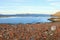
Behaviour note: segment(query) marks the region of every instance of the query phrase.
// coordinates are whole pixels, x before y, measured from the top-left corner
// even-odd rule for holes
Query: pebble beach
[[[60,40],[60,22],[50,22],[48,23],[43,23],[29,24],[0,24],[0,40]]]

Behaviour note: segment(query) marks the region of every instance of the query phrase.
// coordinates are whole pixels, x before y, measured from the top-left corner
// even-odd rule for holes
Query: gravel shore
[[[0,24],[0,40],[60,40],[60,22],[51,22],[49,23],[43,23],[29,24]]]

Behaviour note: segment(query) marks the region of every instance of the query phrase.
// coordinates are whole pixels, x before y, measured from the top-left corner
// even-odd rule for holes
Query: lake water
[[[23,17],[19,16],[21,17],[16,16],[18,17],[6,17],[2,18],[4,17],[0,18],[0,24],[3,23],[9,23],[13,24],[24,23],[22,24],[30,23],[34,23],[41,22],[39,23],[51,22],[51,21],[47,20],[52,17],[50,16],[39,16],[35,17],[34,15],[34,17],[30,16],[25,16]]]

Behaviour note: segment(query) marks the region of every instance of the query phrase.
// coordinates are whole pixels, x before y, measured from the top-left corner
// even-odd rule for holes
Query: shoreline
[[[46,24],[51,23],[60,23],[60,22],[38,22],[36,23],[0,23],[0,24],[4,24],[13,25],[24,24],[22,25],[31,24],[33,25],[34,24],[44,24],[48,23]]]

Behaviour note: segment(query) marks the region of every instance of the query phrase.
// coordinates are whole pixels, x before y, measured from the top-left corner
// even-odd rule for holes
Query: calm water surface
[[[6,17],[2,18],[4,17],[0,18],[0,23],[9,23],[13,24],[24,23],[22,24],[31,23],[35,23],[39,22],[43,23],[48,22],[52,22],[47,19],[51,18],[51,16],[45,16],[47,17],[42,16],[36,17],[27,16],[25,17]]]

